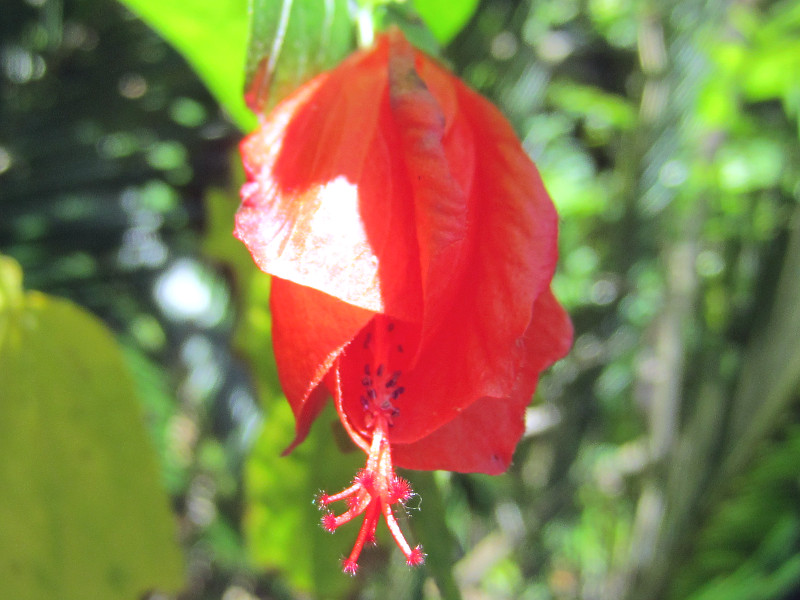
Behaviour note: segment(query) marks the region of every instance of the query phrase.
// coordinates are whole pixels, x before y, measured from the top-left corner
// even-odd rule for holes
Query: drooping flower
[[[354,574],[362,546],[373,539],[381,515],[409,564],[421,564],[425,554],[407,544],[391,509],[411,496],[410,484],[396,475],[393,467],[497,474],[506,471],[524,428],[524,411],[531,398],[540,372],[568,351],[573,333],[569,319],[549,290],[557,256],[557,216],[536,169],[501,112],[431,58],[414,49],[396,29],[379,37],[373,48],[356,53],[333,70],[318,76],[281,103],[241,146],[248,181],[244,186],[234,234],[247,245],[258,267],[273,275],[270,302],[273,320],[273,343],[281,381],[296,418],[296,444],[302,442],[330,394],[345,430],[367,456],[367,464],[345,491],[318,499],[322,507],[345,500],[348,508],[339,516],[326,512],[322,526],[331,531],[362,513],[365,517],[352,553],[343,561],[344,570]]]

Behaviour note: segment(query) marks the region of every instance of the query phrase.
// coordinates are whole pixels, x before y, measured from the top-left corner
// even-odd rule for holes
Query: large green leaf
[[[257,113],[262,113],[314,75],[335,65],[354,48],[354,30],[346,0],[252,0],[251,36],[247,56],[247,104]]]
[[[413,0],[413,6],[423,20],[430,29],[440,44],[447,44],[460,32],[470,19],[478,7],[478,0]]]
[[[240,128],[246,131],[253,129],[256,123],[255,117],[246,107],[242,96],[244,88],[244,72],[249,23],[247,0],[121,0],[181,52]]]
[[[125,369],[120,350],[112,335],[99,321],[71,303],[34,292],[22,292],[20,267],[9,259],[0,256],[0,456],[0,597],[24,600],[78,599],[130,600],[151,589],[176,590],[183,584],[182,556],[175,539],[176,530],[166,496],[160,486],[157,464],[143,424],[132,380]]]

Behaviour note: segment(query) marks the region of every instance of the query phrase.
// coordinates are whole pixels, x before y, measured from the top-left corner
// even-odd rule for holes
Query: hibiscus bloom
[[[413,48],[397,30],[380,36],[373,48],[356,53],[335,69],[315,77],[278,106],[241,145],[248,181],[244,186],[234,234],[247,245],[258,267],[273,275],[270,304],[273,318],[273,342],[280,379],[296,418],[296,444],[301,442],[330,395],[351,440],[367,454],[366,466],[344,492],[320,497],[322,507],[344,499],[349,507],[342,515],[325,514],[322,525],[331,531],[362,513],[365,517],[353,551],[344,561],[344,570],[354,574],[363,544],[372,540],[381,514],[410,565],[423,562],[422,549],[409,547],[391,509],[411,497],[410,485],[395,474],[394,467],[496,474],[506,471],[524,428],[524,411],[532,396],[540,372],[568,351],[573,333],[569,319],[549,290],[557,257],[557,215],[537,171],[507,121],[494,106],[429,57]]]

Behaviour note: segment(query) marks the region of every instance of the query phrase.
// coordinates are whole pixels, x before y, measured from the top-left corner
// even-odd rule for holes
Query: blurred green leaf
[[[369,12],[362,13],[369,15],[369,19],[373,28],[380,31],[385,31],[395,27],[400,29],[408,41],[416,48],[432,56],[441,56],[441,44],[428,25],[415,10],[413,6],[407,3],[378,0]],[[364,4],[370,4],[367,0]]]
[[[754,553],[743,561],[734,572],[721,577],[717,577],[704,584],[696,593],[690,596],[690,600],[779,600],[790,597],[792,592],[800,582],[800,556],[792,556],[792,548],[796,548],[800,537],[800,520],[795,516],[784,516],[771,528],[758,532],[763,540]],[[757,518],[762,511],[753,514]]]
[[[770,188],[778,184],[784,165],[783,148],[779,142],[765,137],[754,137],[745,143],[725,145],[718,153],[717,166],[719,173],[719,186],[721,190],[742,194],[760,189]]]
[[[467,23],[475,12],[479,4],[478,0],[460,0],[456,2],[449,0],[413,0],[413,6],[440,44],[445,45],[455,37]]]
[[[251,13],[252,17],[246,67],[246,100],[249,107],[258,114],[263,113],[310,78],[322,71],[333,66],[350,53],[354,46],[354,29],[346,0],[251,0]]]
[[[207,221],[208,226],[202,241],[202,249],[205,254],[214,260],[220,261],[233,269],[236,280],[240,284],[247,281],[261,273],[255,266],[252,258],[244,245],[232,236],[234,225],[234,216],[239,204],[237,194],[232,190],[210,189],[204,197],[204,209],[207,216]],[[265,273],[262,278],[269,279]]]
[[[800,313],[797,309],[797,300],[800,295],[800,227],[797,220],[800,211],[795,211],[795,222],[787,250],[769,320],[754,336],[749,346],[731,408],[728,439],[730,450],[722,466],[721,477],[723,481],[737,472],[752,459],[756,447],[766,435],[774,429],[796,395],[800,381],[800,346],[796,343],[800,335]]]
[[[563,112],[576,115],[584,118],[588,125],[598,128],[611,128],[619,130],[628,130],[637,124],[636,110],[632,105],[630,101],[620,96],[609,93],[592,86],[583,85],[572,82],[554,82],[548,88],[548,99]]]
[[[586,4],[586,10],[597,31],[603,35],[611,45],[621,48],[635,47],[637,35],[637,9],[641,7],[634,0],[589,0]]]
[[[22,292],[20,267],[9,259],[0,257],[0,453],[4,457],[0,469],[0,597],[34,600],[96,598],[130,600],[153,588],[175,591],[183,585],[182,559],[167,498],[161,488],[154,453],[145,432],[134,386],[115,340],[101,323],[71,303],[35,292]]]
[[[256,119],[246,106],[243,100],[245,55],[248,26],[247,0],[121,0],[182,53],[221,104],[240,128],[246,131],[255,128]]]
[[[797,466],[800,461],[800,429],[795,425],[788,427],[776,440],[763,445],[759,450],[757,459],[748,471],[732,480],[732,488],[722,501],[716,504],[717,508],[699,533],[697,546],[691,554],[691,568],[680,569],[672,587],[671,599],[688,598],[708,600],[714,598],[780,598],[785,591],[800,581],[796,555],[800,542],[800,506],[797,502]],[[744,580],[755,583],[749,591],[740,586]]]
[[[800,66],[800,42],[797,37],[800,26],[800,6],[795,2],[778,2],[770,11],[767,19],[750,19],[748,32],[752,37],[752,41],[744,53],[744,63],[741,73],[745,90],[750,99],[758,101],[773,98],[785,98],[800,89],[796,75]]]

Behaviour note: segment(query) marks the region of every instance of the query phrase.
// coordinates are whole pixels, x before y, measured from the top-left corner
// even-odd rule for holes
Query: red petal
[[[387,85],[386,42],[369,52],[356,54],[334,70],[313,80],[276,108],[258,131],[243,141],[241,149],[250,181],[242,189],[243,202],[237,215],[235,235],[247,245],[260,269],[277,276],[324,292],[356,306],[415,320],[422,309],[419,288],[419,261],[407,180],[401,173],[403,166],[396,150],[397,135],[391,123]]]
[[[425,56],[416,52],[398,30],[389,33],[389,86],[392,111],[391,118],[397,128],[400,145],[395,151],[402,156],[410,186],[410,197],[413,201],[421,274],[425,331],[437,322],[449,308],[447,300],[453,284],[469,265],[464,264],[468,229],[468,202],[474,167],[474,141],[463,120],[456,118],[456,100],[452,74],[438,79],[434,78],[439,97],[435,97],[417,72],[417,67],[432,64]],[[441,74],[434,69],[434,75]]]
[[[410,179],[452,180],[457,163],[443,163],[437,156],[464,156],[474,152],[473,180],[464,175],[455,176],[461,186],[425,185],[414,189],[417,207],[417,227],[421,258],[428,255],[428,263],[422,266],[426,319],[414,365],[403,375],[405,391],[391,434],[392,443],[411,443],[432,433],[481,397],[504,398],[512,394],[522,367],[522,357],[515,349],[531,323],[531,308],[537,298],[547,290],[555,267],[557,226],[555,211],[536,170],[507,121],[496,108],[430,60],[417,55],[420,73],[431,91],[446,96],[444,106],[455,96],[458,108],[440,141],[432,118],[425,127],[420,114],[429,115],[418,88],[402,88],[400,93],[413,93],[424,106],[411,113],[395,110],[398,127],[420,128],[414,144],[405,139],[405,157]],[[358,381],[348,381],[343,372],[343,409],[355,423],[360,407]],[[454,207],[459,201],[459,188],[468,190],[465,239],[447,244],[449,233],[457,230],[461,216]],[[432,240],[427,251],[422,248],[425,240]],[[429,313],[437,316],[433,322],[428,320]],[[437,171],[425,174],[434,165]],[[550,361],[562,356],[553,354]]]
[[[272,334],[279,376],[284,391],[296,417],[296,438],[289,450],[304,439],[314,419],[322,408],[327,398],[325,387],[319,385],[340,351],[373,316],[371,312],[351,305],[316,290],[274,277],[271,282],[270,305],[273,321]]]
[[[510,464],[514,450],[524,430],[524,413],[534,391],[538,373],[567,352],[572,341],[572,327],[568,317],[548,289],[537,300],[534,306],[533,317],[523,339],[524,364],[512,396],[502,398],[483,397],[468,407],[454,419],[429,435],[411,444],[392,444],[394,463],[401,467],[424,470],[442,469],[463,472],[480,472],[494,475],[504,472]]]

